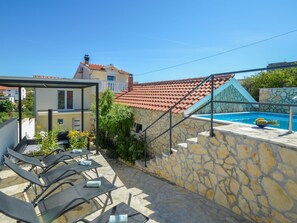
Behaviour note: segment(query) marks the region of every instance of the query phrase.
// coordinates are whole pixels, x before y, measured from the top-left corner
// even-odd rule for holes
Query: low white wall
[[[7,147],[13,148],[17,145],[18,141],[18,126],[17,119],[11,119],[1,124],[0,125],[0,164],[4,163],[3,162],[3,156],[6,152],[7,151]]]

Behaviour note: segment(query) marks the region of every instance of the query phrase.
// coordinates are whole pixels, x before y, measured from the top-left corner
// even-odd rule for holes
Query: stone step
[[[188,138],[187,141],[187,145],[188,147],[193,144],[197,144],[198,142],[198,137],[194,137],[192,138]]]
[[[170,150],[174,153],[178,152],[178,149],[173,148]]]
[[[135,166],[139,168],[139,169],[143,169],[147,167],[145,167],[145,162],[141,160],[136,160],[135,162]],[[150,161],[147,161],[147,165],[148,163]]]
[[[159,166],[161,164],[162,158],[158,156],[155,157],[156,163],[156,165]]]
[[[181,143],[177,144],[177,149],[187,149],[188,147],[188,143]]]
[[[162,152],[162,158],[168,158],[166,157],[170,156],[170,152]]]

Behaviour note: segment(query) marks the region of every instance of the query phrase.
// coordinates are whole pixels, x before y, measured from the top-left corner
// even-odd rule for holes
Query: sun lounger
[[[30,183],[27,188],[25,188],[24,192],[27,191],[32,185],[36,195],[37,195],[34,201],[38,199],[52,184],[56,183],[61,180],[76,174],[83,176],[85,178],[81,173],[85,171],[94,169],[94,171],[97,175],[98,178],[98,173],[96,168],[101,167],[101,165],[96,162],[97,161],[91,160],[92,161],[91,165],[87,166],[80,165],[79,162],[77,162],[60,167],[43,173],[39,175],[37,175],[32,172],[27,171],[23,169],[6,157],[4,155],[4,164],[10,168],[12,170],[18,175],[23,178],[29,181]],[[36,185],[40,187],[42,191],[38,196],[37,194]]]
[[[85,219],[79,219],[74,222],[75,223],[81,222],[88,223],[105,223],[109,222],[110,216],[117,218],[118,217],[122,217],[122,219],[126,215],[128,223],[144,223],[148,221],[149,219],[148,217],[137,211],[131,207],[126,204],[122,202],[122,203],[119,204],[113,207],[98,217],[91,221],[89,221]]]
[[[7,148],[7,154],[25,163],[31,164],[32,166],[30,170],[30,171],[36,167],[41,167],[43,170],[50,169],[59,163],[63,162],[67,164],[66,160],[72,159],[78,156],[86,156],[87,160],[88,159],[88,155],[92,153],[91,152],[87,150],[82,150],[82,152],[80,153],[73,153],[70,151],[61,151],[61,149],[58,149],[54,151],[50,154],[39,159],[38,158],[26,156],[15,151],[9,148]],[[53,154],[55,152],[58,154]]]
[[[18,221],[28,222],[33,223],[38,223],[40,222],[35,212],[34,207],[32,204],[5,194],[1,192],[0,193],[0,201],[1,199],[0,206],[0,212],[11,218],[15,219]]]
[[[41,216],[45,223],[49,223],[51,222],[73,208],[78,206],[83,203],[88,202],[94,198],[104,194],[106,194],[108,198],[112,203],[111,191],[112,191],[118,188],[109,182],[103,177],[101,177],[93,180],[101,181],[101,186],[98,188],[89,188],[85,187],[86,181],[84,181],[78,184],[74,185],[68,182],[71,186],[59,192],[52,195],[55,189],[52,190],[39,201],[33,205],[32,204],[7,195],[1,192],[0,193],[0,212],[1,212],[10,217],[19,221],[34,223],[38,223],[40,222],[36,215],[34,207],[38,206]]]
[[[62,215],[71,209],[83,203],[88,202],[94,198],[104,194],[108,196],[106,197],[113,203],[111,195],[111,191],[112,191],[118,188],[103,177],[100,177],[92,180],[96,181],[100,181],[101,183],[100,187],[96,188],[90,188],[86,187],[86,180],[80,183],[63,190],[51,196],[52,191],[43,197],[35,206],[38,206],[39,209],[44,222],[51,222],[58,217]]]

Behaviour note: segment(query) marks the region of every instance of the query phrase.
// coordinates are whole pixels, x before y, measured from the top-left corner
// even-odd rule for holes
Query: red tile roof
[[[177,102],[182,98],[191,90],[205,79],[205,78],[195,78],[179,80],[171,81],[151,82],[153,83],[133,84],[133,90],[129,92],[123,92],[120,94],[116,95],[116,102],[125,104],[132,107],[139,108],[161,111],[166,111]],[[181,113],[206,96],[211,92],[211,82],[209,81],[196,90],[184,100],[175,107],[172,111],[175,113]],[[214,88],[216,89],[227,82],[227,81],[234,76],[230,74],[226,75],[216,76],[214,79]]]
[[[0,90],[2,91],[9,90],[15,90],[19,88],[17,87],[12,87],[0,86]]]
[[[104,70],[105,70],[104,66],[99,64],[88,64],[89,69],[94,70],[99,70],[97,71]]]
[[[126,75],[131,74],[123,70],[119,69],[113,65],[112,64],[110,65],[106,65],[106,66],[98,64],[92,64],[90,63],[87,65],[83,62],[80,63],[86,66],[91,70],[105,71],[107,68],[108,67],[112,70],[116,70],[121,74],[128,74]]]
[[[33,75],[33,78],[46,79],[64,79],[66,78],[55,77],[57,76],[52,76],[38,75]]]

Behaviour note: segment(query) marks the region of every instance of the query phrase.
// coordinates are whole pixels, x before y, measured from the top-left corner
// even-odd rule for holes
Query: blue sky
[[[236,0],[211,0],[207,1],[191,0],[178,1],[168,0],[101,0],[52,0],[48,1],[32,0],[24,1],[10,0],[0,2],[0,75],[15,76],[50,75],[72,78],[84,54],[89,54],[91,63],[107,65],[111,63],[120,68],[134,74],[134,80],[141,82],[178,79],[205,76],[214,73],[260,67],[264,67],[270,62],[297,61],[297,32],[222,55],[166,70],[147,74],[142,74],[148,72],[205,57],[235,48],[293,30],[297,30],[297,0],[291,0],[261,0],[240,1]]]

